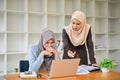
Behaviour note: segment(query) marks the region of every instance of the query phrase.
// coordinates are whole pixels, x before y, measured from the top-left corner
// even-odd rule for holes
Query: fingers
[[[74,58],[76,53],[76,51],[72,52],[71,50],[68,50],[68,56],[72,58]]]
[[[45,55],[49,56],[49,57],[53,55],[54,54],[46,50],[44,52],[43,50],[40,54],[41,56],[45,56]]]
[[[92,64],[92,66],[97,66],[95,67],[99,66],[96,64]]]
[[[74,51],[74,56],[76,53],[76,51]]]
[[[72,54],[68,53],[68,56],[73,58],[74,56]]]
[[[46,51],[50,53],[48,55],[49,57],[52,56],[54,53],[54,55],[58,55],[58,53],[55,49],[51,47],[47,47],[46,50]],[[46,53],[46,55],[47,55],[47,54]]]
[[[51,47],[49,47],[45,49],[49,52],[54,52],[54,49]]]
[[[49,57],[53,55],[53,53],[48,51],[46,51],[45,54],[46,55],[50,56]]]

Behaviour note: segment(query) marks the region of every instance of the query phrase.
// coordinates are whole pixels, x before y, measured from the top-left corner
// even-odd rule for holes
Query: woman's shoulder
[[[63,29],[62,32],[63,34],[67,34],[65,29]]]
[[[29,49],[38,50],[38,44],[31,44],[30,46],[29,44]]]
[[[65,31],[65,29],[64,27],[62,31]]]

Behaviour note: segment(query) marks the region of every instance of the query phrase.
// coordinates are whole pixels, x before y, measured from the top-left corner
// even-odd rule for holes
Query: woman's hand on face
[[[49,47],[45,49],[53,55],[54,54],[55,55],[55,59],[59,59],[59,55],[57,51],[53,48],[52,47]]]
[[[58,52],[54,49],[55,48],[49,47],[45,49],[47,50],[47,51],[52,53],[55,54]]]
[[[50,57],[51,56],[54,54],[46,50],[43,51],[39,54],[43,57],[46,55]]]
[[[54,49],[52,47],[48,47],[45,49],[49,52],[54,52]]]
[[[49,48],[45,50],[40,53],[40,56],[44,57],[46,54],[49,58],[50,57],[54,54],[55,55],[55,59],[59,59],[59,55],[57,51],[53,48]]]
[[[76,53],[77,52],[73,52],[70,50],[69,49],[67,53],[69,57],[74,58]]]

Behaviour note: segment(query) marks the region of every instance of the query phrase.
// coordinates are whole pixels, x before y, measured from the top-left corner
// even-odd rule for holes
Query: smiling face
[[[45,49],[46,50],[51,47],[53,47],[54,43],[55,43],[53,39],[48,40],[44,45],[43,45]]]
[[[79,31],[81,27],[82,23],[78,20],[77,19],[73,19],[72,21],[71,19],[71,25],[73,30],[75,31]]]

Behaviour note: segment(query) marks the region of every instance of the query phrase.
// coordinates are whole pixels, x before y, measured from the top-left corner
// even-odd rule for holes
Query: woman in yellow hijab
[[[65,26],[62,32],[62,37],[64,45],[64,50],[63,59],[79,58],[81,59],[80,64],[84,64],[88,65],[88,61],[87,48],[88,50],[89,58],[91,63],[93,66],[97,66],[96,61],[94,55],[94,49],[93,44],[91,31],[91,27],[90,25],[86,23],[86,17],[84,13],[80,11],[75,11],[72,15],[70,23],[68,26]]]

